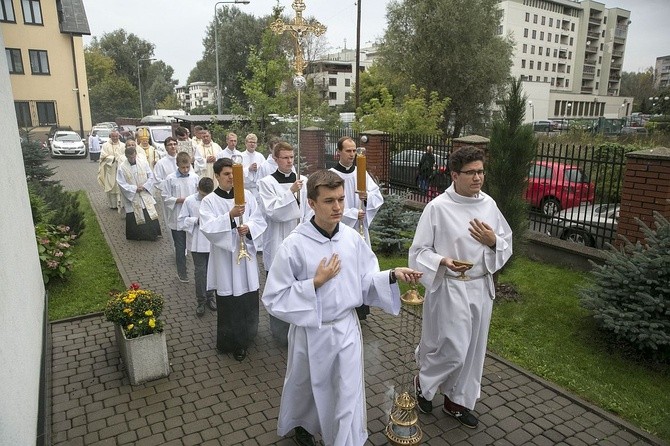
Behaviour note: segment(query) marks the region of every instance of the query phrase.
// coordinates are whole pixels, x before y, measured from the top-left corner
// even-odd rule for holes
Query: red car
[[[528,177],[528,185],[525,196],[526,201],[533,207],[541,210],[544,215],[552,216],[564,209],[574,207],[586,203],[594,203],[595,186],[578,166],[549,161],[537,161],[531,166]]]

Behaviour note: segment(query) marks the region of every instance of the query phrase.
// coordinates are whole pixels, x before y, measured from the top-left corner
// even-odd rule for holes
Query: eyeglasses
[[[463,174],[470,177],[474,177],[476,175],[482,177],[485,175],[485,171],[483,170],[469,170],[467,171],[458,171],[458,173]]]

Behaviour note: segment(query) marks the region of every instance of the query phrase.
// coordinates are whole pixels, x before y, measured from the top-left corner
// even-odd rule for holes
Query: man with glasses
[[[417,226],[414,239],[409,251],[409,267],[424,273],[421,282],[426,289],[423,313],[421,340],[415,354],[420,371],[413,381],[420,412],[430,413],[433,407],[432,400],[437,393],[444,394],[443,411],[468,428],[477,428],[478,420],[471,412],[479,396],[493,300],[495,296],[493,274],[502,268],[512,254],[512,231],[493,199],[481,190],[485,178],[483,150],[473,147],[464,147],[451,154],[450,161],[452,185],[443,193],[426,205]]]

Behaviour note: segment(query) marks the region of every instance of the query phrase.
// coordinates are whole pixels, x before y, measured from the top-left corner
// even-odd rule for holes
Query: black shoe
[[[199,317],[201,317],[204,315],[205,311],[205,304],[203,303],[199,304],[198,304],[196,311],[196,315]]]
[[[443,412],[455,418],[464,426],[469,428],[474,429],[478,426],[478,419],[472,414],[470,410],[464,408],[459,410],[449,410],[446,406],[446,402],[443,408]]]
[[[415,395],[418,405],[419,410],[424,414],[428,414],[432,412],[433,407],[432,402],[425,399],[422,395],[418,374],[414,378],[414,385]]]
[[[210,310],[213,311],[217,311],[217,307],[216,302],[214,298],[209,298],[207,301],[207,305]]]
[[[235,350],[233,354],[234,359],[241,362],[242,361],[246,358],[247,354],[247,350],[243,348],[239,348]]]
[[[295,439],[297,443],[302,446],[315,446],[314,436],[310,434],[310,433],[300,426],[295,428]]]

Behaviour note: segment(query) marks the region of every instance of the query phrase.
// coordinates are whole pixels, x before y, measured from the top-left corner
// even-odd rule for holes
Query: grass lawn
[[[586,310],[578,306],[577,286],[585,282],[587,275],[569,270],[520,258],[500,276],[500,282],[514,285],[520,294],[518,301],[504,301],[500,299],[495,302],[489,340],[489,350],[547,380],[552,382],[658,436],[666,441],[670,441],[670,372],[667,366],[637,361],[605,342],[605,335],[596,330]],[[406,265],[406,257],[380,258],[380,268]]]
[[[77,239],[73,250],[76,261],[74,269],[66,282],[51,280],[47,286],[49,297],[49,317],[50,321],[102,311],[109,297],[109,292],[124,290],[125,286],[118,271],[110,250],[103,235],[87,196],[85,192],[79,190],[78,194],[85,216],[85,229],[81,237]]]

